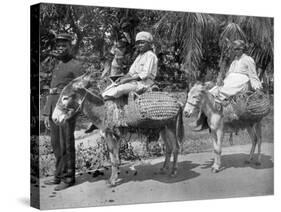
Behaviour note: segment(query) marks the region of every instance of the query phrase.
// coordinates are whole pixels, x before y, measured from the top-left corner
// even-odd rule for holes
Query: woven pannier
[[[268,96],[264,93],[259,90],[257,91],[243,94],[236,97],[236,101],[232,103],[235,110],[237,114],[241,119],[250,120],[257,120],[262,118],[267,115],[270,111],[270,100]]]
[[[180,108],[180,104],[178,103],[177,99],[171,96],[166,92],[148,92],[138,96],[131,92],[128,99],[128,105],[125,111],[126,122],[130,126],[136,126],[144,128],[151,128],[158,127],[162,125],[175,118],[176,118]]]

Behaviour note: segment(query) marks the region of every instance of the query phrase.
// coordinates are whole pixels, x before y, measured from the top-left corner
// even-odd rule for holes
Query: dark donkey
[[[68,119],[80,111],[84,113],[87,117],[91,119],[94,124],[103,132],[108,149],[112,166],[112,172],[109,181],[110,185],[116,185],[118,178],[118,169],[120,162],[119,156],[120,140],[120,136],[106,124],[105,120],[107,115],[106,111],[108,110],[107,106],[104,102],[97,84],[93,82],[94,77],[92,73],[87,73],[71,81],[62,91],[52,116],[53,121],[57,124],[63,124]],[[184,131],[182,117],[182,107],[179,102],[179,109],[176,116],[172,119],[162,122],[159,121],[159,125],[156,125],[165,144],[165,161],[160,171],[165,172],[169,170],[169,165],[172,152],[173,154],[173,164],[171,173],[171,177],[177,175],[177,163],[180,144],[184,135]],[[123,127],[119,132],[124,132]],[[136,126],[137,129],[139,126]]]

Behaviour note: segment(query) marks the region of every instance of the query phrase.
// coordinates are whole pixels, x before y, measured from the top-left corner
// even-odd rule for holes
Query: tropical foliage
[[[273,18],[242,16],[224,15],[197,13],[172,12],[168,11],[143,10],[103,7],[75,6],[69,5],[45,4],[41,4],[40,23],[40,34],[41,40],[40,59],[42,67],[42,80],[43,84],[48,84],[51,74],[52,68],[56,61],[52,56],[51,52],[54,47],[54,39],[56,34],[60,32],[65,32],[72,33],[74,38],[74,48],[73,53],[80,59],[84,61],[86,66],[94,66],[102,70],[105,61],[108,60],[109,51],[114,42],[121,38],[121,34],[125,30],[129,36],[133,46],[134,42],[134,38],[137,32],[143,30],[147,30],[153,33],[154,37],[155,49],[159,59],[159,68],[158,81],[172,83],[178,82],[180,83],[185,82],[183,88],[187,85],[186,81],[194,81],[200,79],[210,79],[214,80],[218,74],[226,71],[232,59],[231,50],[231,42],[237,39],[242,39],[246,41],[248,45],[248,52],[255,60],[260,71],[260,78],[266,73],[273,73],[273,54],[274,50],[273,37]],[[127,24],[125,29],[123,24]]]

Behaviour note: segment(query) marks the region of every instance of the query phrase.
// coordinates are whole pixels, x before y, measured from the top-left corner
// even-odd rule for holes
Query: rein
[[[86,92],[83,98],[82,99],[82,100],[76,110],[75,110],[74,114],[78,113],[81,109],[87,95],[87,92]]]
[[[88,93],[95,97],[101,101],[103,102],[104,100],[99,96],[88,89],[84,87],[80,89],[84,89],[86,91],[86,95]]]
[[[73,115],[71,117],[77,114],[81,109],[88,93],[98,99],[99,101],[104,102],[103,99],[96,94],[91,91],[88,89],[84,87],[82,87],[80,88],[86,91],[82,98],[80,104],[79,102],[78,106],[73,113]],[[57,106],[60,110],[66,111],[68,112],[72,110],[72,109],[57,103],[56,107]]]

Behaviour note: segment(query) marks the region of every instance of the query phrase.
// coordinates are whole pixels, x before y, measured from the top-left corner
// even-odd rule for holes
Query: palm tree
[[[155,35],[163,42],[169,44],[175,48],[175,52],[179,50],[180,59],[180,63],[184,64],[185,70],[187,73],[191,73],[198,77],[199,76],[198,69],[203,56],[202,47],[204,35],[209,31],[213,31],[216,27],[217,21],[212,15],[199,13],[168,12],[164,12],[163,17],[154,25]]]
[[[228,24],[225,28],[220,37],[220,46],[222,50],[220,64],[220,72],[223,73],[231,60],[230,54],[227,54],[230,47],[231,41],[238,39],[243,40],[247,42],[249,47],[248,52],[254,59],[261,70],[259,77],[262,78],[264,73],[268,66],[273,67],[273,50],[274,52],[273,43],[273,19],[271,18],[260,17],[240,16],[229,16],[227,20]]]
[[[273,56],[274,52],[273,37],[273,18],[259,17],[253,17],[243,16],[237,18],[237,22],[245,32],[247,36],[249,44],[249,53],[255,60],[257,64],[262,70],[259,77],[262,78],[264,73],[268,66],[273,67]]]
[[[268,66],[273,67],[273,19],[271,18],[258,17],[225,15],[220,15],[196,13],[165,12],[160,20],[154,26],[156,34],[162,42],[167,43],[175,47],[176,50],[179,50],[181,61],[186,67],[185,71],[189,73],[194,73],[198,76],[198,68],[204,55],[203,52],[204,48],[203,43],[204,37],[212,35],[217,36],[218,32],[222,30],[221,35],[220,33],[218,44],[220,48],[220,57],[219,62],[220,74],[223,75],[231,61],[231,56],[229,51],[231,47],[231,42],[237,39],[242,39],[249,43],[249,54],[253,57],[260,68],[262,68],[260,75],[261,78]]]
[[[224,78],[226,71],[228,68],[233,58],[233,56],[231,54],[231,50],[232,42],[239,39],[242,40],[246,40],[246,36],[245,34],[238,24],[230,22],[230,23],[227,24],[220,35],[219,42],[219,46],[221,50],[219,65],[220,70],[219,73],[219,78]],[[232,15],[229,19],[228,17],[229,20],[233,19]]]

